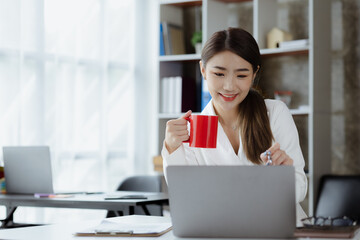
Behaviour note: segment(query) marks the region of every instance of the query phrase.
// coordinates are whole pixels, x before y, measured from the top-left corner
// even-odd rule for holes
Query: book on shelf
[[[164,46],[164,55],[172,55],[185,54],[185,49],[184,32],[182,27],[171,23],[165,22],[161,22],[160,25],[160,51]]]
[[[175,77],[169,77],[168,80],[168,101],[167,99],[168,103],[167,113],[175,113],[175,107],[176,109],[175,102],[176,91],[175,87],[176,85],[175,81]]]
[[[160,112],[162,113],[166,113],[167,112],[169,107],[168,108],[169,88],[168,86],[169,78],[162,78],[160,82],[161,94],[160,102],[161,102],[160,108]]]
[[[209,91],[208,89],[207,82],[202,76],[202,80],[201,83],[202,85],[201,89],[202,87],[201,96],[201,112],[204,109],[211,99],[211,96]]]
[[[185,54],[185,50],[184,35],[182,27],[176,25],[170,24],[169,23],[168,30],[169,37],[170,43],[170,47],[171,55]]]
[[[172,77],[166,77],[162,78],[160,83],[161,89],[160,100],[161,98],[160,107],[160,113],[178,113],[185,112],[189,110],[195,110],[196,100],[196,83],[192,78],[188,78],[179,76],[174,76]]]
[[[165,77],[161,79],[161,102],[160,109],[162,113],[179,113],[181,112],[182,94],[182,77],[178,76],[174,77]]]
[[[163,39],[163,43],[164,47],[165,55],[170,55],[170,47],[169,43],[170,45],[168,30],[168,23],[166,22],[162,22],[160,23],[161,25]]]
[[[295,40],[279,42],[279,44],[278,42],[279,48],[292,48],[301,47],[305,47],[309,45],[309,39],[298,39],[300,40]]]
[[[182,102],[182,89],[183,81],[182,77],[178,76],[174,78],[174,84],[175,86],[173,87],[174,95],[174,111],[175,113],[179,113],[181,112]]]
[[[162,23],[161,22],[160,25],[160,39],[159,37],[160,41],[160,56],[166,55],[165,54],[164,38],[163,27]]]
[[[182,77],[183,79],[182,92],[181,111],[183,113],[188,111],[189,110],[196,111],[196,80],[190,77]]]

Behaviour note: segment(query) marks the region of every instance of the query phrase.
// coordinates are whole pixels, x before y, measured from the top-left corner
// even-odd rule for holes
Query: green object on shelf
[[[198,31],[194,32],[194,33],[191,39],[191,42],[194,48],[196,45],[196,43],[202,43],[202,31]]]

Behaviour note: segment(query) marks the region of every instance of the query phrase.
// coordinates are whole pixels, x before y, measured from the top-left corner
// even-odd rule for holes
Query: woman
[[[300,148],[298,134],[292,116],[284,103],[280,101],[268,99],[264,100],[260,94],[252,87],[261,67],[261,59],[258,45],[252,35],[244,30],[236,28],[231,28],[214,33],[204,46],[201,57],[200,66],[201,72],[207,83],[212,99],[204,109],[201,114],[210,115],[219,115],[217,149],[190,148],[188,143],[182,143],[189,138],[186,118],[192,114],[190,110],[178,119],[167,121],[165,138],[162,153],[164,161],[164,169],[169,165],[261,165],[265,164],[278,165],[293,165],[296,173],[296,199],[299,204],[305,197],[307,189],[307,180],[304,170],[304,159]],[[298,203],[297,205],[297,221],[306,216]],[[268,162],[268,158],[273,161]]]

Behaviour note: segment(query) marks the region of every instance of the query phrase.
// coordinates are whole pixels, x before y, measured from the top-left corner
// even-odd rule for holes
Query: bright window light
[[[134,68],[135,4],[133,0],[0,0],[0,96],[0,146],[19,145],[49,145],[52,153],[55,191],[114,191],[121,179],[132,172],[134,168],[132,136],[134,131]],[[37,222],[52,222],[59,213],[52,209],[43,210],[27,208],[17,210],[15,217],[20,221]],[[74,214],[74,216],[86,216],[86,214]],[[84,213],[87,210],[72,210]],[[95,211],[89,211],[90,216]]]

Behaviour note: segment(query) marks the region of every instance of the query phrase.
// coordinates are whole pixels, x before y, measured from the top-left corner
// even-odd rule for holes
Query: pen
[[[34,197],[39,198],[51,198],[55,197],[55,194],[40,193],[36,193],[35,192]]]
[[[73,195],[65,194],[56,194],[40,193],[35,193],[34,196],[36,198],[61,198],[70,197]]]

